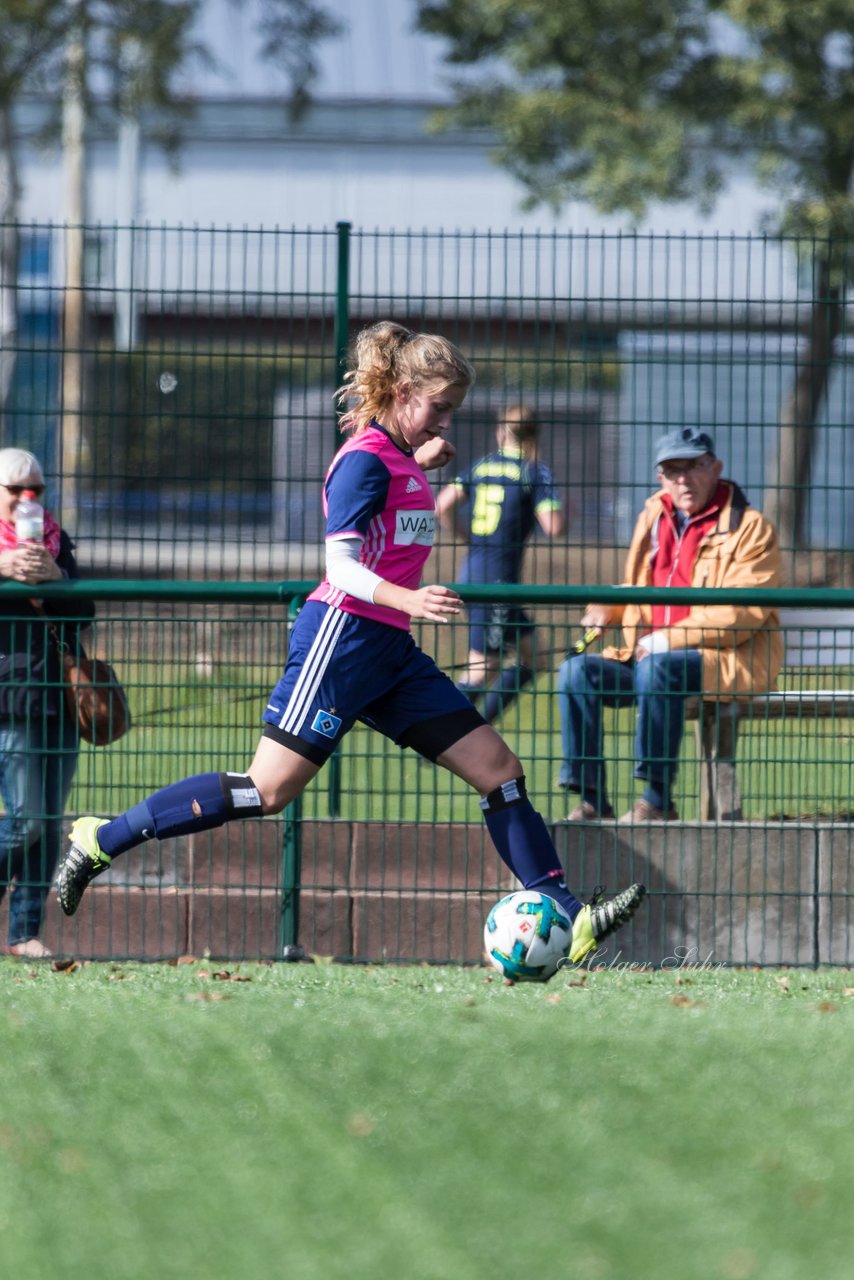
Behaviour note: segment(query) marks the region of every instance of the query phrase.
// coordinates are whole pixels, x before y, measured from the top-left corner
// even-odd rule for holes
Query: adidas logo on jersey
[[[421,491],[422,486],[415,477],[410,477],[406,486],[405,493],[408,494]]]

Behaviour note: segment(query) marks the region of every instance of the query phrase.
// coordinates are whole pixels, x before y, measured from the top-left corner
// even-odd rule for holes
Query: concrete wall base
[[[593,962],[612,965],[854,965],[854,873],[851,869],[851,827],[845,824],[654,823],[639,828],[562,823],[551,829],[571,887],[585,899],[601,883],[613,892],[637,879],[646,885],[650,896],[634,921],[605,945]],[[302,888],[299,898],[299,941],[308,953],[367,961],[481,962],[483,920],[493,901],[516,887],[481,826],[306,821],[302,829]],[[256,820],[134,851],[90,887],[75,918],[65,919],[50,894],[41,937],[55,954],[97,959],[159,959],[207,955],[227,959],[279,959],[282,953],[282,820]],[[0,938],[6,932],[5,905],[0,916]]]

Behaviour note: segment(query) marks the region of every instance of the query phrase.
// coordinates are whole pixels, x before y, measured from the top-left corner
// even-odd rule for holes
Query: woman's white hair
[[[44,477],[41,465],[36,457],[30,452],[16,447],[0,448],[0,485],[22,485],[29,481],[35,484],[44,485]]]

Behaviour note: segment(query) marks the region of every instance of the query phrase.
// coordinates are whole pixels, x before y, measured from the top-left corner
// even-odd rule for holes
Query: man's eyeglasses
[[[665,479],[673,480],[696,471],[705,470],[714,460],[709,454],[690,459],[667,461],[659,464],[658,471]]]
[[[24,485],[1,485],[13,496],[19,497],[25,492],[31,492],[37,497],[42,495],[45,489],[45,485],[33,484],[26,484]]]

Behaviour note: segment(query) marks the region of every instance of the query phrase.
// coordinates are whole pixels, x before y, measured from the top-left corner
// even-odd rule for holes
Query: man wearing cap
[[[643,794],[619,821],[629,823],[677,820],[672,794],[685,718],[685,699],[692,696],[729,701],[773,688],[782,663],[783,648],[778,611],[751,603],[751,589],[777,587],[782,583],[778,536],[769,521],[751,505],[736,482],[722,478],[723,466],[708,432],[688,427],[667,433],[656,443],[655,460],[660,490],[647,500],[636,524],[627,558],[624,587],[744,588],[744,603],[700,605],[659,604],[589,605],[581,620],[583,627],[600,631],[621,622],[625,647],[572,655],[559,668],[558,683],[563,755],[559,785],[581,796],[568,821],[595,821],[615,816],[608,798],[603,751],[602,707],[638,706],[634,776],[644,782]]]

